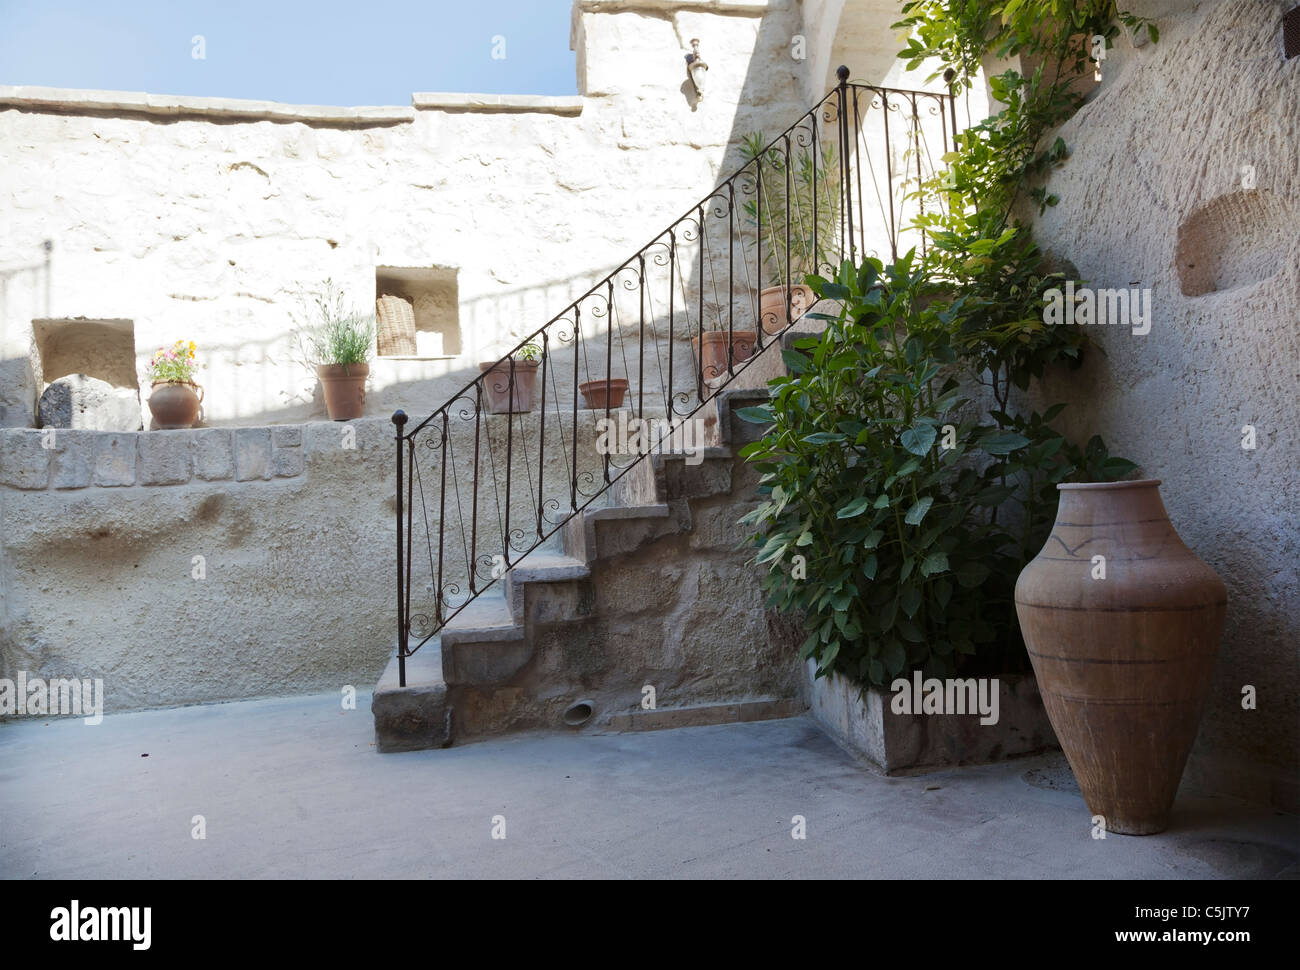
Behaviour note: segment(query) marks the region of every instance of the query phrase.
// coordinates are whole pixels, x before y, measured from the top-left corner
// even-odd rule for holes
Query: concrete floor
[[[94,727],[75,719],[0,723],[0,876],[8,878],[298,877],[925,878],[1293,878],[1297,875],[1298,819],[1232,799],[1183,793],[1176,806],[1172,828],[1160,837],[1091,839],[1089,815],[1058,755],[902,778],[884,778],[855,765],[806,718],[634,734],[527,736],[436,751],[381,756],[374,751],[368,696],[344,713],[334,694],[113,715]],[[206,840],[190,838],[194,815],[206,817]],[[806,840],[790,837],[794,815],[806,817]],[[505,816],[506,839],[492,839],[493,816]]]

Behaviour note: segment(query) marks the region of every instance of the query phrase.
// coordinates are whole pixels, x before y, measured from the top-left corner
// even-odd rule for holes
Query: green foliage
[[[949,167],[916,189],[919,195],[943,198],[945,206],[930,205],[915,223],[931,240],[927,262],[935,278],[944,281],[953,296],[946,320],[957,330],[958,353],[990,387],[1002,411],[1008,409],[1010,387],[1025,390],[1054,363],[1079,364],[1087,337],[1082,328],[1046,325],[1042,315],[1045,290],[1065,286],[1066,275],[1048,266],[1028,227],[1012,220],[1018,202],[1032,199],[1040,213],[1060,200],[1047,192],[1041,181],[1069,157],[1065,142],[1049,133],[1075,113],[1082,99],[1070,82],[1087,68],[1094,37],[1114,38],[1120,23],[1159,39],[1153,24],[1118,9],[1115,0],[913,0],[903,6],[904,19],[894,26],[913,32],[901,55],[912,68],[928,57],[938,57],[955,72],[957,84],[969,87],[985,56],[1023,56],[1039,63],[1030,77],[1011,71],[988,79],[991,93],[1005,108],[955,136],[955,150],[944,157]]]
[[[984,422],[972,416],[958,384],[961,336],[952,326],[935,284],[911,253],[888,267],[869,259],[856,268],[846,261],[835,279],[810,279],[817,296],[842,301],[843,309],[821,335],[802,338],[785,354],[791,375],[772,381],[770,403],[738,412],[743,419],[771,426],[763,437],[740,452],[761,474],[762,503],[741,521],[750,526],[769,607],[803,614],[808,632],[801,655],[816,658],[821,674],[835,669],[862,683],[884,684],[912,668],[940,678],[966,668],[978,649],[1000,655],[1015,644],[1012,593],[1020,568],[1044,541],[1055,511],[1055,483],[1079,476],[1111,477],[1132,467],[1108,457],[1098,439],[1083,450],[1073,447],[1038,414],[1024,420],[997,410]]]
[[[540,360],[542,353],[542,349],[540,345],[531,342],[519,347],[518,354],[521,359],[528,362],[532,362]]]
[[[369,360],[375,337],[374,316],[361,314],[347,307],[343,292],[330,280],[326,280],[319,291],[304,299],[303,322],[298,331],[299,345],[309,366],[361,364]]]
[[[1090,52],[1089,41],[1100,34],[1110,47],[1121,23],[1133,30],[1145,29],[1153,42],[1160,38],[1154,23],[1120,10],[1115,0],[909,0],[902,8],[904,19],[893,25],[893,29],[910,31],[908,46],[898,55],[907,61],[907,69],[916,70],[925,59],[936,58],[957,72],[957,81],[969,89],[986,54],[1002,59],[1019,55],[1053,60],[1062,71],[1076,74],[1086,69]]]
[[[754,198],[743,204],[748,224],[757,231],[771,278],[778,285],[800,282],[806,275],[837,265],[840,258],[839,244],[840,194],[836,156],[833,146],[823,146],[819,154],[786,139],[769,146],[762,132],[755,132],[742,139],[741,151],[746,164],[751,167]]]
[[[770,607],[803,615],[808,632],[801,656],[816,658],[819,675],[835,669],[860,683],[883,685],[915,668],[941,678],[957,671],[1025,669],[1012,593],[1020,570],[1045,542],[1057,512],[1059,482],[1116,480],[1135,469],[1133,462],[1110,455],[1099,436],[1080,448],[1052,426],[1065,405],[1021,413],[1011,406],[1011,388],[1026,389],[1053,365],[1078,365],[1087,339],[1082,328],[1046,325],[1043,318],[1044,291],[1065,285],[1066,276],[1050,267],[1028,228],[1011,219],[1020,200],[1032,200],[1041,209],[1057,203],[1040,181],[1068,156],[1063,140],[1046,138],[1080,104],[1069,80],[1086,68],[1092,36],[1114,37],[1117,20],[1159,39],[1153,27],[1116,9],[1113,0],[915,0],[904,5],[908,67],[935,56],[954,71],[955,83],[968,89],[985,56],[1027,55],[1040,62],[1029,78],[1012,71],[989,80],[1004,110],[959,134],[946,171],[916,188],[928,200],[943,198],[945,206],[927,204],[917,223],[932,242],[923,261],[911,253],[887,267],[874,260],[843,264],[833,279],[809,278],[818,297],[842,303],[838,317],[810,314],[827,322],[825,334],[800,339],[783,355],[790,376],[771,381],[769,404],[740,410],[740,417],[769,426],[762,438],[741,450],[760,472],[762,503],[746,517]],[[961,391],[977,381],[989,386],[994,404],[981,412]],[[761,139],[753,139],[747,151],[757,158]]]

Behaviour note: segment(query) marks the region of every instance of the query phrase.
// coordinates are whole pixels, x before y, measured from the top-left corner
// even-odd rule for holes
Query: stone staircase
[[[750,553],[737,547],[744,533],[736,522],[756,500],[756,476],[735,451],[760,431],[737,417],[736,409],[766,400],[765,382],[780,354],[763,352],[742,387],[725,389],[711,397],[696,417],[704,421],[706,447],[692,456],[669,448],[639,459],[607,492],[607,505],[588,508],[569,520],[549,544],[530,553],[407,660],[407,686],[399,687],[395,654],[372,696],[377,748],[383,752],[424,749],[509,732],[540,729],[631,730],[787,716],[799,713],[797,659],[768,635],[757,573],[744,564]]]

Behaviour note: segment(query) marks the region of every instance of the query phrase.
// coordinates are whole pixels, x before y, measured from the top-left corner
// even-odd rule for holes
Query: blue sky
[[[408,104],[412,91],[436,91],[562,95],[576,93],[574,54],[568,49],[570,0],[430,0],[426,2],[313,0],[119,0],[0,0],[0,83],[271,100],[304,104],[363,105]],[[204,37],[205,59],[193,58],[195,35]],[[495,37],[504,38],[504,59],[492,57]]]

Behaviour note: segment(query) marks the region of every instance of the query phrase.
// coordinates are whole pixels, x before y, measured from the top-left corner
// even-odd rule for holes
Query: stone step
[[[527,639],[525,626],[515,621],[505,596],[494,589],[478,596],[447,622],[441,632],[443,674],[447,685],[475,684],[485,685],[502,683],[515,674],[531,657],[532,649]]]
[[[450,620],[438,636],[408,661],[408,687],[397,689],[396,661],[391,662],[372,704],[379,750],[395,751],[450,744],[449,689],[466,704],[481,703],[478,693],[491,697],[493,688],[510,683],[529,663],[548,626],[587,618],[599,600],[591,586],[593,564],[631,555],[662,537],[682,534],[693,529],[691,502],[732,493],[735,446],[755,439],[762,429],[736,417],[735,410],[767,401],[766,388],[722,388],[695,416],[702,426],[660,443],[661,448],[629,466],[603,495],[564,524],[557,536],[559,548],[536,548],[507,571],[500,586],[488,589]],[[761,698],[733,703],[711,704],[624,716],[613,726],[615,730],[651,730],[663,727],[790,716],[798,712],[789,700]]]
[[[741,408],[756,406],[767,403],[770,399],[766,389],[740,388],[728,388],[719,394],[717,400],[720,412],[723,416],[719,423],[720,439],[725,445],[736,448],[758,439],[764,431],[763,426],[743,420],[734,413]]]
[[[650,505],[620,506],[585,510],[567,523],[564,532],[564,547],[567,554],[589,564],[618,555],[627,554],[662,536],[679,533],[683,527],[673,508],[664,502]]]
[[[447,746],[451,740],[450,716],[440,643],[436,636],[406,660],[406,687],[399,687],[398,657],[393,654],[373,693],[371,708],[375,726],[376,748],[381,753],[417,750]]]
[[[661,502],[703,498],[730,493],[733,452],[728,446],[706,447],[701,454],[692,455],[672,454],[654,454],[649,459],[655,477],[655,493]]]
[[[558,622],[587,615],[591,599],[586,581],[590,576],[590,568],[584,560],[555,551],[539,549],[532,552],[504,575],[505,594],[513,620],[520,624]]]

